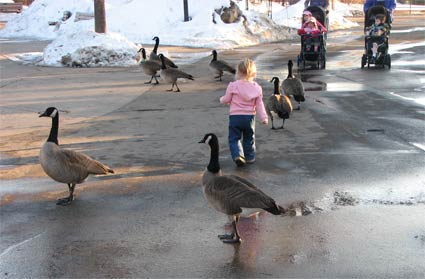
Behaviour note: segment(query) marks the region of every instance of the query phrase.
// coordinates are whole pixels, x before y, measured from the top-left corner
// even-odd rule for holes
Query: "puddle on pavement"
[[[389,188],[386,193],[383,192],[379,194],[370,194],[369,198],[367,193],[363,198],[355,195],[356,194],[345,191],[336,191],[331,194],[326,195],[323,199],[310,202],[311,201],[302,201],[294,202],[287,207],[285,207],[286,211],[285,216],[306,216],[312,214],[332,211],[347,206],[371,205],[388,206],[406,206],[425,205],[425,191],[420,190],[416,193],[406,194],[399,193]]]
[[[304,83],[305,91],[329,91],[327,92],[336,91],[345,91],[343,92],[352,91],[363,91],[367,89],[361,84],[347,81],[341,82],[326,82],[319,80],[322,77],[319,75],[311,74],[307,74],[301,73],[301,79]]]

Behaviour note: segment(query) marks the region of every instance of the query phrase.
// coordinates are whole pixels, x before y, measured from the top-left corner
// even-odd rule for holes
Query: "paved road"
[[[345,277],[403,277],[420,278],[425,276],[425,238],[424,105],[420,103],[423,92],[424,67],[413,62],[424,58],[423,30],[405,33],[419,17],[401,17],[394,25],[391,45],[394,49],[392,70],[360,69],[362,49],[361,27],[329,34],[327,70],[308,71],[301,76],[307,88],[307,99],[300,112],[294,112],[283,131],[276,131],[257,123],[258,163],[238,170],[231,161],[227,144],[227,108],[217,103],[231,77],[227,75],[223,83],[215,82],[207,68],[209,57],[181,68],[195,76],[195,81],[180,83],[181,93],[165,92],[169,85],[148,86],[143,84],[146,79],[137,68],[71,69],[39,67],[21,64],[5,59],[0,60],[1,74],[1,139],[0,200],[1,212],[0,275],[4,278],[24,278],[185,277],[257,277],[261,278],[306,277],[340,278]],[[251,180],[285,206],[306,204],[314,213],[306,216],[280,217],[263,214],[241,220],[240,227],[243,243],[235,246],[222,244],[215,236],[225,230],[226,217],[209,208],[201,194],[200,178],[209,156],[208,147],[197,143],[207,131],[219,135],[221,152],[220,159],[224,172],[238,174]],[[38,165],[38,150],[48,136],[50,122],[35,113],[52,105],[62,109],[59,140],[64,147],[84,152],[113,167],[117,174],[104,177],[93,177],[77,188],[77,200],[69,207],[56,207],[55,200],[66,195],[66,187],[48,179]],[[257,61],[260,81],[266,96],[272,92],[271,76],[285,77],[287,59],[296,57],[299,48],[297,40],[221,52],[222,58],[235,63],[248,55]],[[2,42],[1,55],[15,52],[41,51],[46,42]]]

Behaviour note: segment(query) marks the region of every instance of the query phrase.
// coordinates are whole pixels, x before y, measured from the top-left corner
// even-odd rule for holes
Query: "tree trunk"
[[[94,0],[94,6],[95,26],[95,32],[98,33],[106,33],[106,26],[105,7],[105,1],[103,0]]]
[[[188,0],[183,0],[184,10],[184,20],[185,22],[189,21],[188,3]]]

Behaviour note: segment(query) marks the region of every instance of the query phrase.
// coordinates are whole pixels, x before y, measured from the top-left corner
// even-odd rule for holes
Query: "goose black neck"
[[[292,65],[293,67],[292,63],[288,63],[288,78],[292,78],[293,77],[292,72]]]
[[[164,56],[161,55],[160,57],[161,63],[161,69],[165,69],[163,70],[167,69]]]
[[[209,165],[208,163],[207,169],[208,171],[213,173],[217,173],[220,171],[219,158],[219,148],[218,141],[213,139],[209,142],[209,143],[211,151],[210,160]]]
[[[58,140],[58,135],[59,117],[59,113],[57,113],[55,117],[52,118],[52,124],[49,136],[47,140],[47,142],[52,142],[58,145],[59,145]]]
[[[145,61],[146,59],[146,53],[145,49],[143,49],[141,50],[142,56],[142,57]]]
[[[276,95],[280,95],[279,88],[279,81],[278,79],[274,79],[274,94]]]
[[[159,44],[159,40],[157,37],[155,40],[155,44],[153,49],[152,52],[156,54],[157,52],[157,51]]]
[[[217,61],[217,53],[215,52],[213,52],[213,57],[212,61]]]

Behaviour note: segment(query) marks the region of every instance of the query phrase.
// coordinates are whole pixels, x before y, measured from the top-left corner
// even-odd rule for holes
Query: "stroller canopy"
[[[378,6],[374,6],[368,9],[365,14],[364,24],[364,28],[371,26],[375,21],[375,17],[377,14],[381,14],[385,15],[386,21],[385,19],[385,23],[387,23],[390,27],[390,22],[389,13],[387,9],[383,6],[379,5]]]

